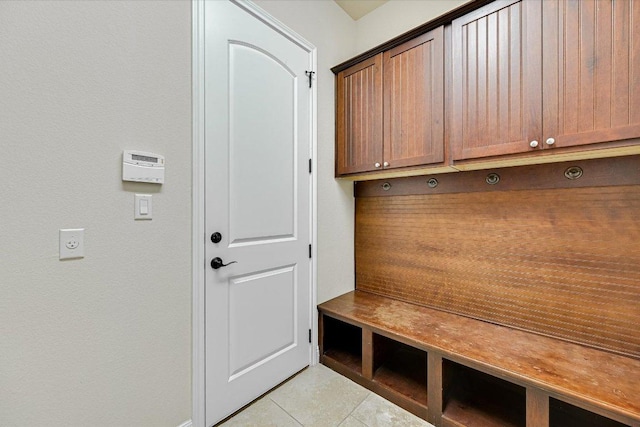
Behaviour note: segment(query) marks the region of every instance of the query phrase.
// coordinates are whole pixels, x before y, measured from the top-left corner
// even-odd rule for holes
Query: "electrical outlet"
[[[59,259],[61,260],[65,259],[82,258],[84,257],[84,228],[80,229],[59,229]]]

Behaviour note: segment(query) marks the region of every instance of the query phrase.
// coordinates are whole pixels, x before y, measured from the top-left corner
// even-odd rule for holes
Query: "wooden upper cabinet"
[[[453,160],[458,160],[527,152],[533,150],[530,142],[540,139],[542,65],[539,60],[540,50],[540,4],[537,0],[511,1],[500,0],[489,4],[453,21],[452,26],[452,67],[453,71],[450,128],[450,137]]]
[[[442,162],[444,158],[444,36],[443,27],[438,28],[384,53],[384,141],[383,168],[389,168],[423,165]]]
[[[640,0],[505,0],[493,2],[452,22],[453,78],[450,140],[453,160],[462,160],[604,143],[640,138],[640,6]]]
[[[342,175],[405,167],[442,163],[444,159],[444,30],[440,27],[342,71],[337,76],[336,175]]]
[[[337,74],[336,85],[337,116],[336,127],[336,175],[370,171],[382,167],[382,113],[383,107],[382,88],[382,53],[375,56]]]
[[[545,145],[548,138],[555,140],[555,147],[564,147],[614,141],[640,137],[640,0],[545,0],[540,2],[542,7],[543,89],[543,132],[542,141]]]

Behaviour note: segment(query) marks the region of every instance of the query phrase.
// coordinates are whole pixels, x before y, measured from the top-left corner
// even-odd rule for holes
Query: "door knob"
[[[530,145],[531,148],[536,148],[538,145],[539,144],[538,141],[534,140],[532,141],[531,141],[529,145]]]
[[[546,144],[549,145],[553,145],[555,143],[555,139],[553,138],[549,138],[546,140]]]
[[[374,164],[375,168],[380,168],[381,164],[377,162]]]
[[[384,162],[383,165],[385,167],[389,167],[390,166],[389,162]]]
[[[237,261],[233,261],[226,264],[224,264],[222,259],[220,257],[216,257],[212,259],[211,263],[211,267],[214,269],[218,269],[222,267],[224,267],[234,263],[237,263]]]
[[[222,240],[222,236],[221,233],[217,232],[214,232],[211,236],[211,241],[214,243],[218,243]]]

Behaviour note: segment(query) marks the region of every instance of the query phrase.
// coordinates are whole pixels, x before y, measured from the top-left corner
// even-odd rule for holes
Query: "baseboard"
[[[177,426],[180,427],[193,427],[192,420],[188,420]]]

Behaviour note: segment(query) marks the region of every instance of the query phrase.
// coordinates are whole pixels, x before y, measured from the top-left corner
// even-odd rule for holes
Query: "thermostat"
[[[160,184],[164,184],[165,160],[164,156],[152,153],[139,151],[124,150],[123,155],[122,181],[129,181]]]

